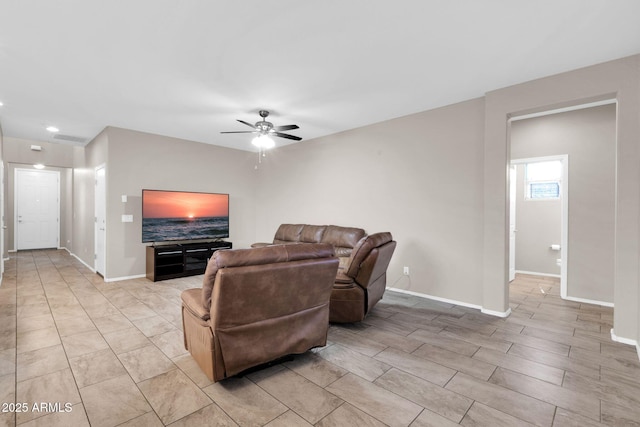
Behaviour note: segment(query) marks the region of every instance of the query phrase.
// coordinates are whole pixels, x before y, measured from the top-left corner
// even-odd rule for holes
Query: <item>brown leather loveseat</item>
[[[357,322],[362,320],[370,310],[383,296],[386,286],[386,271],[396,246],[390,232],[376,233],[368,236],[362,228],[346,227],[331,225],[281,224],[276,232],[272,243],[255,243],[251,247],[263,247],[269,245],[287,245],[299,243],[327,243],[333,246],[340,263],[331,295],[330,316],[330,321],[338,323]]]
[[[259,365],[275,360],[287,355],[303,353],[314,347],[326,345],[329,317],[329,301],[338,266],[338,261],[330,244],[314,244],[310,245],[282,245],[251,249],[227,250],[216,252],[209,262],[204,276],[202,288],[185,290],[182,294],[182,314],[185,346],[211,381],[218,381]]]

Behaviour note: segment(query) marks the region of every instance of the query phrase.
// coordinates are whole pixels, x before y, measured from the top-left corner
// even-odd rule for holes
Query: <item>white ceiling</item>
[[[274,125],[298,124],[301,129],[288,132],[309,139],[485,95],[487,91],[585,66],[640,53],[640,0],[329,0],[321,1],[279,0],[263,1],[165,0],[0,0],[0,102],[0,122],[5,136],[56,142],[44,128],[48,125],[58,126],[61,134],[90,139],[110,125],[251,151],[250,135],[223,135],[219,132],[250,129],[234,120],[259,121],[259,109],[269,109]],[[278,146],[292,141],[276,138]]]

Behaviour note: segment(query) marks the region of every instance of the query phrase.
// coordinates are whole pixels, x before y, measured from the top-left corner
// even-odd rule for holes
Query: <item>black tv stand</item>
[[[146,251],[146,277],[150,280],[157,281],[202,274],[205,272],[206,266],[209,259],[215,251],[223,249],[232,249],[232,243],[223,241],[213,241],[211,242],[205,242],[187,243],[147,246]]]

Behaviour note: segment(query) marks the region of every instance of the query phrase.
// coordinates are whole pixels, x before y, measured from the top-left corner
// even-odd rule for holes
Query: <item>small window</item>
[[[561,161],[546,161],[526,164],[525,171],[526,193],[526,198],[532,200],[560,199],[560,186],[562,171],[562,165]]]

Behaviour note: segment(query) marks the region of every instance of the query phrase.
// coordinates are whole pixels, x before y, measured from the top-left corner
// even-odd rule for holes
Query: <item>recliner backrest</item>
[[[346,275],[356,280],[359,285],[366,288],[371,283],[385,273],[387,269],[396,246],[396,243],[389,232],[382,232],[369,235],[361,239],[353,250],[350,258]]]

